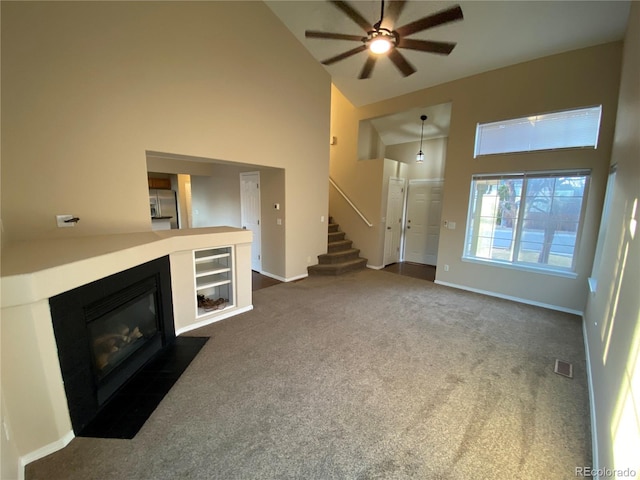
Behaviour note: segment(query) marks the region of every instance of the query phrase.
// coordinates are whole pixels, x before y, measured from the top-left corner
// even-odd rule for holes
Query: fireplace
[[[171,281],[169,257],[162,257],[50,298],[51,314],[71,420],[75,434],[80,435],[83,430],[109,402],[120,389],[142,368],[175,341],[174,319],[171,298]]]

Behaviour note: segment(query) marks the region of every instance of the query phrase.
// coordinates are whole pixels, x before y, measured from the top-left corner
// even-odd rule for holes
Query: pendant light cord
[[[416,157],[416,161],[421,164],[424,160],[424,154],[422,150],[423,144],[423,139],[424,123],[425,121],[428,117],[425,115],[421,115],[420,119],[422,120],[421,131],[420,145],[420,149]]]

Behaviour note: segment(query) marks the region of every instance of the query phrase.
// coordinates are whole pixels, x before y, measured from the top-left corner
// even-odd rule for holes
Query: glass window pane
[[[502,178],[475,178],[472,182],[472,193],[465,243],[465,257],[512,263],[519,263],[564,270],[573,270],[573,259],[578,238],[583,202],[588,175],[554,176],[549,174],[528,176],[524,175]],[[522,198],[523,190],[527,194]]]
[[[522,179],[492,179],[490,180],[476,180],[473,184],[474,193],[470,210],[471,217],[467,234],[467,255],[479,258],[503,261],[511,261],[513,253],[515,230],[522,187]]]
[[[521,237],[521,246],[518,258],[520,262],[540,264],[565,268],[571,268],[572,264],[582,206],[582,200],[587,177],[544,177],[527,179],[527,193],[524,208],[524,219]]]

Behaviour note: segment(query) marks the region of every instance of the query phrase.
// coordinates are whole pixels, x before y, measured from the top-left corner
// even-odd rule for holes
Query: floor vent
[[[567,362],[556,359],[555,364],[554,373],[570,378],[573,378],[573,368],[572,364]]]

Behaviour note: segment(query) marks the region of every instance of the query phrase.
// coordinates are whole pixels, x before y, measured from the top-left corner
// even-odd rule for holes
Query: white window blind
[[[477,124],[474,158],[483,155],[567,148],[597,147],[602,106],[592,107],[537,115],[491,123]]]

